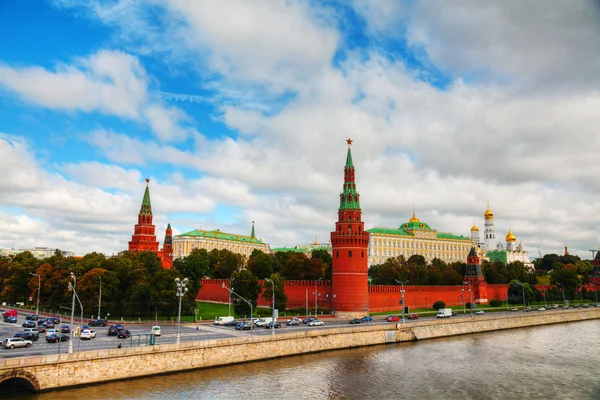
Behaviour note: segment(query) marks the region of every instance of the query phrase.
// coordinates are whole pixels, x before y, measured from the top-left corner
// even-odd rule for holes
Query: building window
[[[352,256],[352,252],[350,249],[348,252],[348,257],[351,258]]]
[[[364,251],[361,251],[361,258],[364,258]]]
[[[339,251],[336,251],[336,258],[339,258]]]

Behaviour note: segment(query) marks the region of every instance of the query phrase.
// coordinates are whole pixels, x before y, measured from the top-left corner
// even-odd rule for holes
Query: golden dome
[[[516,236],[512,233],[512,229],[510,229],[509,232],[506,237],[506,242],[516,242]]]
[[[493,213],[490,209],[488,203],[487,209],[484,214],[484,216],[486,220],[493,219]]]
[[[313,242],[314,247],[315,246],[318,246],[319,245],[318,241],[317,241]]]
[[[412,217],[408,222],[420,222],[420,220],[416,217],[414,211]]]
[[[479,231],[479,228],[474,224],[472,228],[471,227],[471,232],[475,231]]]

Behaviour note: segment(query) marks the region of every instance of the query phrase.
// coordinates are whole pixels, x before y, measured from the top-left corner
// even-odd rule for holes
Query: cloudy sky
[[[440,231],[468,235],[474,220],[481,229],[487,200],[495,214],[497,236],[503,238],[510,226],[532,255],[568,251],[586,258],[600,245],[600,13],[596,1],[374,1],[204,1],[180,0],[40,1],[0,1],[0,205],[0,247],[52,246],[82,254],[92,251],[111,253],[126,249],[140,206],[146,177],[151,178],[151,199],[160,242],[169,220],[177,233],[199,228],[249,234],[254,219],[258,236],[274,246],[291,246],[315,241],[326,242],[337,218],[338,195],[342,187],[347,137],[355,140],[352,148],[365,225],[396,227],[411,217],[413,198],[418,217]]]

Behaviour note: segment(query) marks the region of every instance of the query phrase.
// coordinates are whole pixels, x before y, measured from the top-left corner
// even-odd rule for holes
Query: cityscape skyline
[[[351,136],[365,228],[401,226],[416,211],[417,217],[439,231],[469,237],[473,221],[482,230],[487,200],[493,212],[499,241],[511,230],[532,256],[565,251],[589,260],[600,245],[600,199],[595,178],[600,169],[594,127],[600,123],[600,79],[595,72],[600,64],[600,34],[598,10],[593,1],[551,2],[556,12],[540,15],[536,3],[504,2],[500,5],[468,1],[442,5],[450,18],[441,19],[433,2],[330,2],[326,4],[280,1],[252,6],[244,2],[192,3],[164,0],[151,3],[93,1],[81,5],[68,1],[15,3],[0,5],[0,166],[6,173],[0,185],[0,247],[54,247],[83,254],[94,251],[110,254],[126,249],[144,190],[144,179],[150,177],[155,226],[160,239],[170,221],[174,235],[200,228],[248,235],[255,220],[256,234],[273,248],[328,241],[336,216],[344,156],[342,142]]]

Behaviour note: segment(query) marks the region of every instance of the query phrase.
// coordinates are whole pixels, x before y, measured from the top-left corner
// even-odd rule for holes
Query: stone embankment
[[[412,322],[408,324],[366,325],[285,333],[278,332],[275,336],[251,336],[176,344],[150,346],[112,350],[100,350],[77,353],[6,359],[0,361],[0,383],[15,377],[20,384],[29,384],[34,390],[39,391],[168,373],[194,369],[219,366],[317,352],[357,347],[437,338],[460,335],[596,319],[600,319],[600,308],[582,310],[552,311],[506,316],[478,316],[474,318],[461,318]]]

